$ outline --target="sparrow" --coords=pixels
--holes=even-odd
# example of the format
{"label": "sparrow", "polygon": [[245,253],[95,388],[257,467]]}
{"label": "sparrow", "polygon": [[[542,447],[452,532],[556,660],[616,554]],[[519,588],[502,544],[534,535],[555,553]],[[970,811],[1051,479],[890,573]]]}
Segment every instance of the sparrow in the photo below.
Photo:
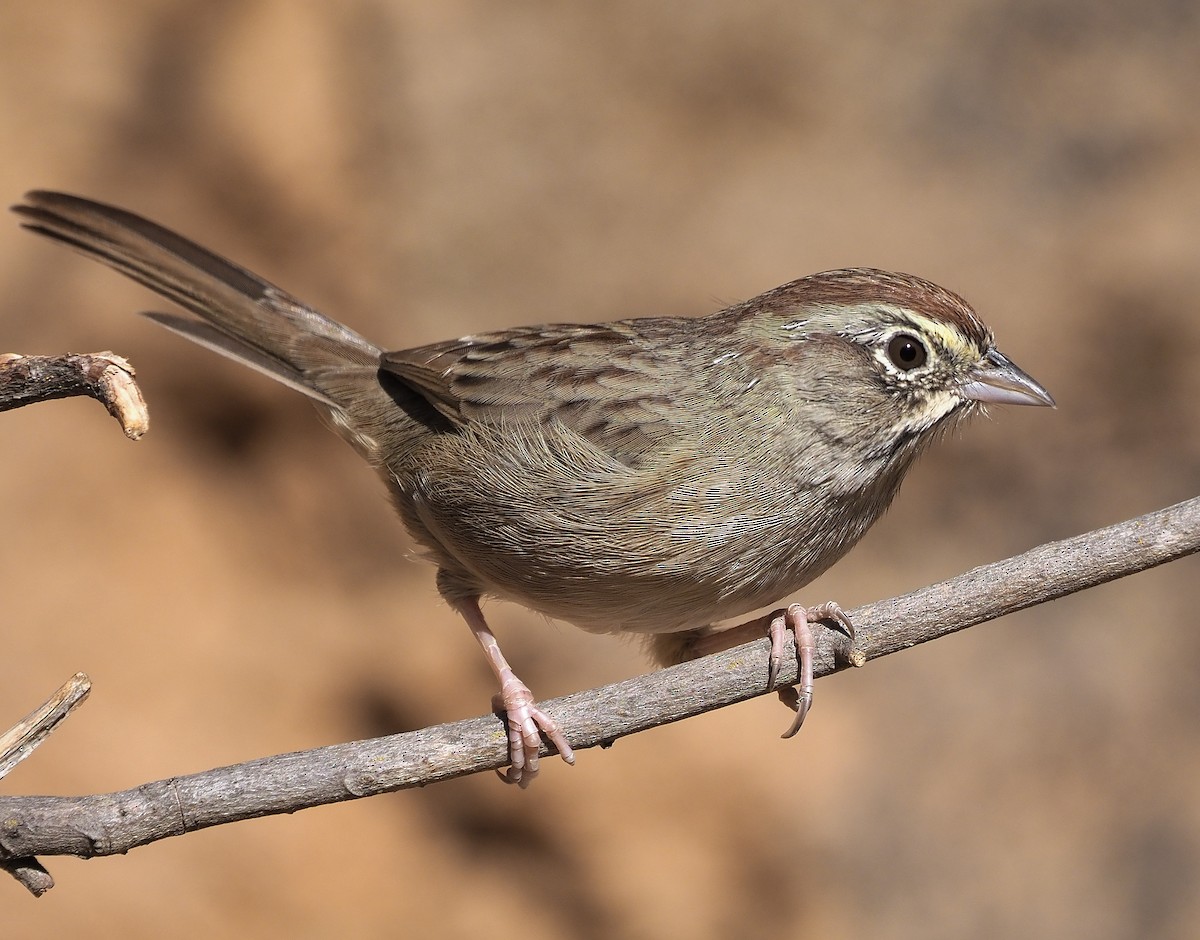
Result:
{"label": "sparrow", "polygon": [[[656,660],[669,664],[729,639],[717,624],[768,606],[801,589],[842,557],[886,510],[918,454],[962,420],[989,404],[1054,405],[1050,393],[996,348],[992,332],[959,295],[919,277],[863,267],[814,273],[703,317],[639,317],[594,324],[554,323],[473,334],[416,348],[388,351],[258,276],[173,232],[126,210],[63,193],[32,191],[14,208],[24,227],[87,254],[148,287],[193,315],[146,313],[152,321],[303,393],[379,474],[406,529],[437,569],[437,589],[477,639],[500,687],[493,705],[504,715],[510,763],[501,779],[525,787],[537,776],[543,735],[568,764],[575,758],[566,734],[514,672],[481,610],[481,598],[498,597],[592,632],[644,635]],[[770,689],[793,645],[801,682],[781,694],[797,713],[785,737],[798,730],[812,702],[813,624],[825,620],[853,636],[852,624],[836,603],[807,608],[794,604],[741,628],[766,629],[771,641]]]}

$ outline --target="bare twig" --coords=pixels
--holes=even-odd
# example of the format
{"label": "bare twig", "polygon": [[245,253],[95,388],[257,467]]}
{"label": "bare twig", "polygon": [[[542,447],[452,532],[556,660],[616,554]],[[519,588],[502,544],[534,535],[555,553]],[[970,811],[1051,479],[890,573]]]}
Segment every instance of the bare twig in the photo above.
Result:
{"label": "bare twig", "polygon": [[18,858],[16,859],[0,860],[0,869],[8,872],[21,884],[37,897],[41,896],[53,887],[55,883],[53,878],[36,858]]}
{"label": "bare twig", "polygon": [[[87,698],[91,682],[85,674],[78,673],[66,682],[42,705],[0,736],[0,778],[4,777],[20,762],[30,755],[63,720]],[[54,886],[54,880],[37,859],[29,857],[0,859],[0,868],[7,871],[36,896],[40,896]]]}
{"label": "bare twig", "polygon": [[85,673],[77,673],[66,682],[42,705],[0,736],[0,779],[4,778],[16,765],[29,756],[66,717],[85,700],[90,690],[90,680]]}
{"label": "bare twig", "polygon": [[[0,859],[30,860],[36,855],[67,854],[85,857],[121,853],[166,837],[247,818],[280,813],[417,786],[502,766],[508,757],[502,721],[491,715],[386,737],[275,756],[105,794],[79,797],[0,797]],[[1198,498],[1111,527],[1040,547],[904,596],[863,606],[849,613],[857,625],[856,658],[873,659],[1029,607],[1200,551],[1200,502]],[[766,639],[631,680],[543,703],[578,749],[609,744],[617,738],[764,694],[769,651]],[[821,677],[845,666],[844,638],[830,631],[821,631],[815,673]],[[796,681],[795,663],[785,666],[780,682]]]}
{"label": "bare twig", "polygon": [[56,357],[25,356],[13,353],[0,354],[0,412],[38,402],[77,396],[89,396],[101,402],[120,423],[127,437],[136,441],[147,431],[149,420],[147,408],[134,378],[134,369],[127,360],[110,352],[91,354],[68,354]]}

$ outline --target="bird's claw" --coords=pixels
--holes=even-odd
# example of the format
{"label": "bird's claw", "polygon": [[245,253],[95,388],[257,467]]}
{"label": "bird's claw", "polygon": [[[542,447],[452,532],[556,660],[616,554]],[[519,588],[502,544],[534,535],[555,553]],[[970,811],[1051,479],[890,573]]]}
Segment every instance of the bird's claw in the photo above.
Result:
{"label": "bird's claw", "polygon": [[767,632],[771,642],[768,682],[768,688],[774,688],[785,655],[789,654],[787,633],[790,626],[793,634],[795,652],[798,662],[798,680],[795,686],[789,686],[778,690],[779,699],[797,714],[782,738],[790,738],[799,731],[811,707],[813,691],[813,663],[816,646],[811,625],[822,620],[832,620],[853,642],[854,630],[852,622],[839,605],[834,602],[829,602],[808,609],[796,603],[771,615]]}
{"label": "bird's claw", "polygon": [[575,760],[573,750],[557,722],[536,705],[531,691],[523,682],[513,677],[503,684],[501,692],[493,697],[493,708],[504,715],[508,736],[510,765],[505,771],[496,773],[505,783],[515,784],[522,788],[528,787],[539,772],[539,756],[543,734],[568,764],[574,764]]}

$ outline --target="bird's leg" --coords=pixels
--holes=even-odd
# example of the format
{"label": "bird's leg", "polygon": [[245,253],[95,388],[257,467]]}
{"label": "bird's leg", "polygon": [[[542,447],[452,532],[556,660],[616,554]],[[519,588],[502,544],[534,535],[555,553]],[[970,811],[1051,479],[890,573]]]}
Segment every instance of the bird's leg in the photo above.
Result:
{"label": "bird's leg", "polygon": [[796,685],[778,689],[779,698],[797,714],[792,723],[782,737],[789,738],[799,731],[811,706],[813,689],[813,664],[816,645],[811,625],[823,620],[833,621],[854,642],[854,625],[839,605],[832,601],[809,608],[796,603],[758,619],[698,637],[689,646],[689,654],[697,657],[733,647],[761,635],[765,628],[771,643],[767,689],[774,688],[785,656],[789,655],[788,628],[793,632],[793,646],[798,663],[798,681]]}
{"label": "bird's leg", "polygon": [[452,600],[452,605],[463,617],[481,646],[500,685],[500,691],[493,699],[493,708],[504,712],[508,731],[510,765],[507,771],[499,776],[507,783],[514,783],[527,788],[537,774],[542,733],[553,744],[562,758],[571,765],[575,760],[573,751],[556,721],[536,706],[531,690],[516,676],[502,653],[495,637],[485,620],[476,597]]}

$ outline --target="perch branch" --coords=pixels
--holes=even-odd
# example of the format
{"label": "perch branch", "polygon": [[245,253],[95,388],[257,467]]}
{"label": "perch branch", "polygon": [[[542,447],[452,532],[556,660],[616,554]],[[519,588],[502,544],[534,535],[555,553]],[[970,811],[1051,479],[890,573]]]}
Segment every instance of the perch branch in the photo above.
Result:
{"label": "perch branch", "polygon": [[[21,859],[26,865],[37,855],[106,856],[197,829],[423,785],[504,765],[508,756],[504,724],[490,715],[372,740],[335,745],[259,759],[210,771],[165,779],[120,792],[78,797],[18,796],[0,798],[0,859]],[[856,660],[874,659],[998,617],[1200,551],[1200,497],[1114,526],[1046,545],[900,597],[869,604],[849,612],[857,627]],[[559,722],[577,749],[609,744],[618,738],[764,694],[769,645],[765,639],[631,680],[541,703]],[[815,674],[821,677],[846,666],[845,638],[830,631],[820,631]],[[795,662],[785,666],[779,683],[796,681]]]}
{"label": "perch branch", "polygon": [[56,357],[26,356],[13,353],[0,354],[0,412],[38,402],[77,396],[88,396],[100,401],[120,424],[127,437],[136,441],[147,431],[149,421],[147,408],[134,378],[134,369],[127,360],[110,352],[91,354],[68,354]]}

